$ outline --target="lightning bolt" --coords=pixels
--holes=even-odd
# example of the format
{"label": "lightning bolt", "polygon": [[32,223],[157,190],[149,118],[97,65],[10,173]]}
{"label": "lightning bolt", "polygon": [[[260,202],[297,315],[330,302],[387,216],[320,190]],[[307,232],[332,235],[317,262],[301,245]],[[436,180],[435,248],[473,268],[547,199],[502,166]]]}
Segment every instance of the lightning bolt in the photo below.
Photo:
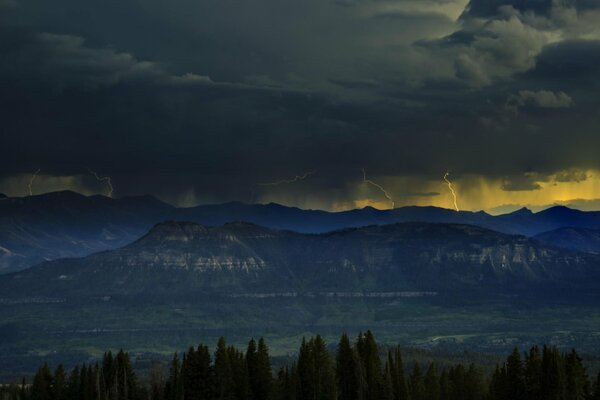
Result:
{"label": "lightning bolt", "polygon": [[88,168],[87,167],[88,172],[94,176],[99,182],[104,182],[107,184],[108,190],[108,197],[112,197],[113,191],[115,189],[113,189],[111,177],[107,176],[102,177],[100,176],[95,172]]}
{"label": "lightning bolt", "polygon": [[449,172],[446,172],[443,178],[447,185],[453,197],[454,207],[457,212],[460,211],[458,206],[457,203],[457,197],[454,189],[451,182],[448,178],[449,174]]}
{"label": "lightning bolt", "polygon": [[393,199],[386,189],[385,189],[380,185],[368,179],[367,178],[366,173],[364,168],[360,168],[363,174],[363,182],[371,185],[375,187],[382,192],[387,199],[391,202],[391,208],[394,209],[395,207],[395,203]]}
{"label": "lightning bolt", "polygon": [[29,196],[33,196],[32,187],[34,182],[38,175],[41,170],[38,168],[32,175],[30,179],[28,184]]}
{"label": "lightning bolt", "polygon": [[289,184],[304,180],[318,171],[315,170],[304,173],[303,175],[297,175],[292,178],[268,183],[260,183],[257,185],[262,186],[276,186],[284,184]]}

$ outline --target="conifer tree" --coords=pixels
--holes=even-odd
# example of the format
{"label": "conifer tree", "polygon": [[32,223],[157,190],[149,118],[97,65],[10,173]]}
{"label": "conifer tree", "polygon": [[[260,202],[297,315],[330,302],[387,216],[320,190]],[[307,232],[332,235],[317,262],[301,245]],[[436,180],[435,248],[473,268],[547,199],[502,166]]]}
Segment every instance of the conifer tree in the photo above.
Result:
{"label": "conifer tree", "polygon": [[585,400],[592,396],[587,375],[581,359],[574,349],[565,357],[565,366],[566,400]]}
{"label": "conifer tree", "polygon": [[318,396],[315,398],[322,400],[335,400],[337,396],[337,389],[334,369],[330,354],[327,350],[326,343],[319,334],[313,339],[313,355],[315,366],[318,389]]}
{"label": "conifer tree", "polygon": [[23,378],[21,382],[21,384],[19,394],[19,400],[27,400],[29,396],[29,392],[27,388],[27,383],[26,378]]}
{"label": "conifer tree", "polygon": [[220,400],[231,400],[235,399],[235,391],[233,371],[229,354],[225,340],[222,336],[218,342],[215,354],[214,370],[215,382],[215,399]]}
{"label": "conifer tree", "polygon": [[242,352],[231,346],[228,350],[230,362],[232,368],[234,379],[234,388],[235,398],[238,400],[246,400],[250,398],[250,386],[248,370],[245,357]]}
{"label": "conifer tree", "polygon": [[213,398],[214,392],[214,371],[212,366],[210,353],[208,347],[204,345],[199,345],[195,354],[196,360],[195,367],[196,365],[196,376],[197,380],[196,385],[198,400],[209,400]]}
{"label": "conifer tree", "polygon": [[[443,400],[453,400],[452,393],[451,383],[449,379],[447,370],[444,369],[441,374],[440,377],[440,399]],[[490,399],[493,400],[494,398],[491,392],[490,394]]]}
{"label": "conifer tree", "polygon": [[400,347],[396,346],[394,350],[388,352],[388,363],[391,367],[392,380],[392,384],[394,395],[394,400],[409,400],[408,390],[404,370]]}
{"label": "conifer tree", "polygon": [[524,400],[525,386],[523,366],[519,350],[516,347],[507,359],[506,366],[506,371],[508,392],[508,396],[513,400]]}
{"label": "conifer tree", "polygon": [[52,373],[47,363],[44,363],[42,367],[39,368],[34,377],[31,388],[30,393],[31,400],[52,400],[52,384],[53,378]]}
{"label": "conifer tree", "polygon": [[465,385],[466,377],[466,372],[462,364],[459,364],[449,369],[449,378],[451,382],[451,393],[453,397],[457,399],[461,399],[465,398],[466,394],[466,383]]}
{"label": "conifer tree", "polygon": [[505,365],[501,367],[497,364],[494,372],[491,379],[490,386],[490,396],[491,400],[510,400],[508,396],[508,387],[506,369]]}
{"label": "conifer tree", "polygon": [[68,400],[78,400],[80,391],[79,384],[80,386],[80,370],[79,366],[75,366],[75,368],[71,372],[69,376],[68,383],[67,392],[66,396]]}
{"label": "conifer tree", "polygon": [[270,358],[264,338],[260,337],[257,347],[256,343],[253,339],[249,342],[246,355],[246,359],[248,371],[250,391],[253,400],[263,399],[268,400],[270,395],[272,382],[272,374]]}
{"label": "conifer tree", "polygon": [[424,389],[425,399],[430,400],[439,400],[441,393],[440,394],[439,378],[435,366],[432,362],[428,368],[425,375],[424,380]]}
{"label": "conifer tree", "polygon": [[280,368],[279,372],[277,374],[276,387],[275,392],[273,398],[275,400],[296,400],[296,389],[294,379],[294,375],[295,371],[294,367],[290,368],[286,366]]}
{"label": "conifer tree", "polygon": [[484,399],[487,392],[485,381],[483,374],[475,365],[476,364],[471,363],[467,371],[465,378],[465,400],[479,400]]}
{"label": "conifer tree", "polygon": [[109,351],[104,353],[102,363],[102,377],[104,381],[106,396],[108,400],[117,400],[116,391],[117,393],[117,388],[114,387],[115,377],[115,372],[114,361],[113,356],[111,351]]}
{"label": "conifer tree", "polygon": [[153,361],[151,365],[149,377],[149,391],[148,395],[150,400],[163,400],[166,384],[161,363],[157,361]]}
{"label": "conifer tree", "polygon": [[423,375],[420,367],[418,363],[415,363],[411,374],[409,380],[409,392],[411,400],[426,400],[425,395],[425,391]]}
{"label": "conifer tree", "polygon": [[325,343],[319,335],[314,338],[312,338],[307,342],[304,338],[301,346],[298,358],[297,371],[297,398],[300,400],[334,400],[337,396],[336,391],[335,374],[329,353],[327,351]]}
{"label": "conifer tree", "polygon": [[382,400],[394,400],[394,393],[392,381],[392,373],[390,364],[386,363],[383,374],[382,381],[381,396]]}
{"label": "conifer tree", "polygon": [[350,341],[347,335],[344,333],[341,337],[338,347],[336,358],[336,376],[338,391],[338,396],[340,400],[357,400],[359,395],[358,380],[358,363],[357,356],[351,345]]}
{"label": "conifer tree", "polygon": [[371,331],[368,331],[364,334],[359,334],[356,346],[358,354],[360,358],[364,375],[366,386],[366,396],[365,400],[378,400],[381,396],[382,377],[381,364],[378,348],[374,337]]}
{"label": "conifer tree", "polygon": [[312,391],[311,384],[314,380],[314,374],[313,365],[311,361],[311,354],[309,344],[303,336],[297,359],[297,400],[307,400],[312,399]]}
{"label": "conifer tree", "polygon": [[170,365],[169,375],[165,384],[165,392],[164,396],[165,400],[183,400],[183,389],[181,375],[181,364],[178,357],[177,353],[174,353],[174,355]]}
{"label": "conifer tree", "polygon": [[66,400],[67,394],[67,384],[66,379],[67,381],[65,370],[61,363],[56,369],[54,375],[52,385],[52,400]]}
{"label": "conifer tree", "polygon": [[593,400],[600,400],[600,371],[599,370],[595,383],[594,382],[593,394]]}
{"label": "conifer tree", "polygon": [[525,395],[525,399],[539,399],[542,395],[542,362],[541,353],[539,347],[535,346],[530,349],[530,350],[526,357],[524,371]]}
{"label": "conifer tree", "polygon": [[562,400],[566,397],[565,388],[566,390],[563,358],[556,347],[548,347],[544,346],[542,353],[542,397],[546,400]]}

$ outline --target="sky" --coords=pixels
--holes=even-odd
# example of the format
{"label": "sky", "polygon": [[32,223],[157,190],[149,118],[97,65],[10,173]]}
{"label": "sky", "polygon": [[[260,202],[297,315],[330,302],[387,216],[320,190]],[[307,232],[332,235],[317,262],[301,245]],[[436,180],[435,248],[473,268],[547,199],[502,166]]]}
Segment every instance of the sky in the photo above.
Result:
{"label": "sky", "polygon": [[305,208],[340,210],[369,206],[383,209],[408,205],[432,205],[454,209],[453,197],[443,176],[448,172],[460,209],[501,213],[525,206],[536,209],[557,203],[588,210],[600,209],[600,0],[173,0],[0,0],[0,192],[14,197],[65,189],[121,197],[147,193],[179,206],[236,201],[263,203],[274,202]]}

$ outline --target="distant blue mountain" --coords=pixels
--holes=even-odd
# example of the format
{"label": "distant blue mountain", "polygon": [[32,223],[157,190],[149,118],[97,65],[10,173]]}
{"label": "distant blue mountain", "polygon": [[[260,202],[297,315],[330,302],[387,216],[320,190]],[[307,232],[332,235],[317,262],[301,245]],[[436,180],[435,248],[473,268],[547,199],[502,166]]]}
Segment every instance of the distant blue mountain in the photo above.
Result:
{"label": "distant blue mountain", "polygon": [[443,208],[410,206],[389,210],[378,210],[371,207],[340,212],[329,212],[317,210],[306,210],[274,204],[249,204],[238,202],[183,208],[174,207],[151,196],[139,196],[114,199],[102,196],[85,196],[71,191],[63,191],[34,196],[14,198],[2,198],[0,202],[0,273],[23,269],[43,261],[67,257],[78,257],[101,251],[119,248],[139,238],[157,223],[168,220],[190,221],[208,226],[219,226],[232,221],[244,221],[270,228],[295,231],[301,233],[321,233],[345,228],[408,222],[455,223],[475,225],[505,233],[533,236],[543,232],[567,227],[600,229],[600,212],[585,212],[558,206],[536,213],[523,209],[508,214],[493,216],[483,212],[455,211]]}

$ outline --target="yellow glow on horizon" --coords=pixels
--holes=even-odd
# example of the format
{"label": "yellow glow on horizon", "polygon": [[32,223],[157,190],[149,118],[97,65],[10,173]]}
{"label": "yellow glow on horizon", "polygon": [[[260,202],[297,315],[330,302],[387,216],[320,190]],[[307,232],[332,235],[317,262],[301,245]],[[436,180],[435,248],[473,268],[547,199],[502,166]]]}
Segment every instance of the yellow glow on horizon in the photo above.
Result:
{"label": "yellow glow on horizon", "polygon": [[[569,171],[558,171],[550,175],[530,173],[520,185],[525,189],[527,182],[538,190],[507,191],[502,189],[505,179],[472,174],[462,174],[455,170],[451,178],[461,210],[472,211],[482,210],[495,214],[508,212],[521,207],[528,207],[535,211],[545,207],[559,204],[586,210],[600,210],[600,170]],[[308,181],[302,186],[282,186],[254,196],[253,201],[264,204],[272,202],[307,209],[317,209],[333,211],[344,211],[368,206],[382,210],[390,209],[391,202],[371,185],[366,185],[360,176],[339,182],[334,186],[323,186],[319,181]],[[454,209],[453,197],[449,194],[447,184],[440,176],[398,175],[379,175],[371,177],[375,182],[380,183],[394,200],[396,207],[411,206],[431,206]],[[40,173],[35,178],[34,195],[60,190],[72,190],[86,195],[97,194],[101,188],[85,179],[84,175],[56,176]],[[212,204],[232,200],[248,201],[248,193],[242,193],[243,198],[222,198],[216,193],[198,195],[190,187],[184,201],[167,198],[163,200],[186,207],[202,204]],[[20,174],[0,179],[0,192],[10,196],[28,196],[32,174]]]}
{"label": "yellow glow on horizon", "polygon": [[[600,172],[593,170],[585,171],[586,180],[562,182],[557,180],[557,174],[542,178],[538,181],[533,178],[533,183],[539,185],[539,189],[533,190],[507,191],[502,189],[504,180],[499,178],[493,179],[478,175],[455,175],[451,183],[457,194],[462,209],[468,211],[491,210],[508,205],[534,207],[542,207],[557,204],[566,204],[575,200],[586,200],[590,201],[600,199]],[[448,187],[446,182],[442,180],[426,179],[415,177],[396,177],[385,177],[386,186],[394,196],[396,207],[413,205],[422,206],[432,206],[450,209],[455,209],[454,198],[448,195]],[[364,192],[357,190],[356,199],[352,200],[335,202],[330,206],[333,211],[340,211],[369,206],[379,209],[389,209],[389,203],[365,196]],[[407,187],[413,192],[429,193],[436,192],[440,195],[420,195],[413,193],[407,193]]]}

